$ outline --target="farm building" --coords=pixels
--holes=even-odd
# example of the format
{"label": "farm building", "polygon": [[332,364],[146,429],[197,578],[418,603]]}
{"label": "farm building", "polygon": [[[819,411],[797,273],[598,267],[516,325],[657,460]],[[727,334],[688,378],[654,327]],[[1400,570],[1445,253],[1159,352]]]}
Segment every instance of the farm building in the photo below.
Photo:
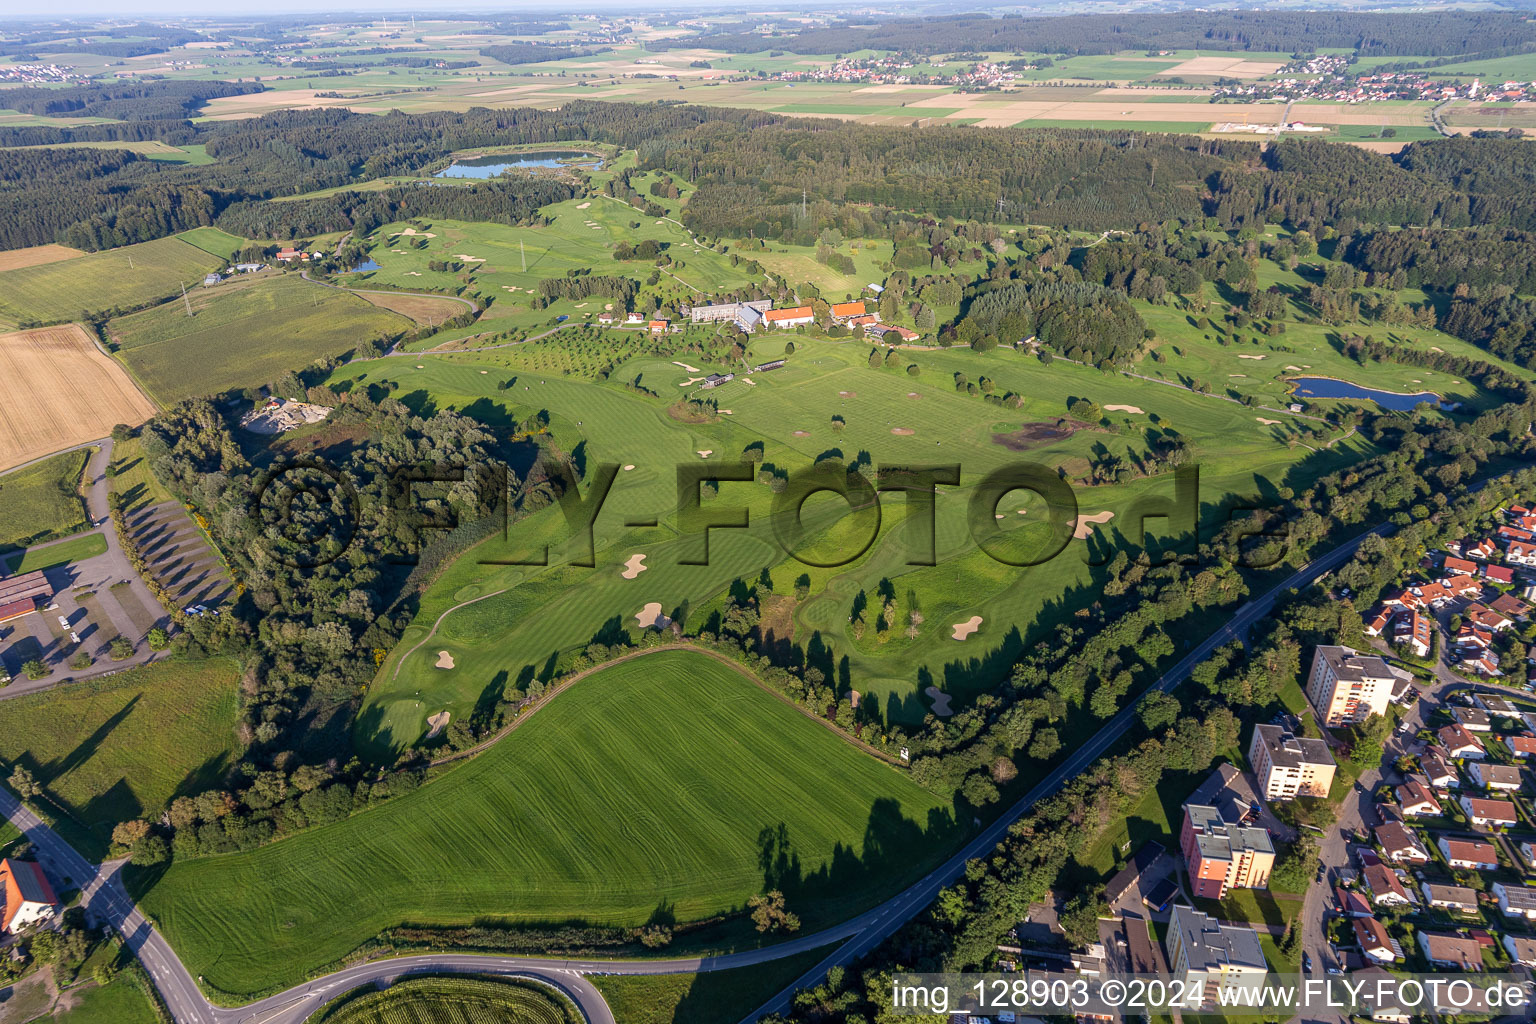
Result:
{"label": "farm building", "polygon": [[761,324],[763,317],[771,308],[771,300],[753,300],[737,303],[722,303],[692,307],[688,312],[691,323],[733,322],[743,331],[749,333],[753,331]]}
{"label": "farm building", "polygon": [[253,273],[265,269],[267,265],[260,263],[239,263],[234,266],[235,271],[242,273]]}
{"label": "farm building", "polygon": [[5,901],[3,926],[6,931],[14,935],[22,928],[52,919],[58,908],[58,900],[38,864],[34,862],[6,859],[0,862],[0,884],[3,888]]}
{"label": "farm building", "polygon": [[665,334],[670,328],[670,321],[662,319],[649,321],[648,328],[651,334]]}
{"label": "farm building", "polygon": [[220,274],[215,272],[206,274],[203,282],[205,286],[209,286],[217,284],[221,282],[222,278]]}
{"label": "farm building", "polygon": [[865,333],[875,339],[883,339],[888,332],[895,332],[903,343],[909,343],[917,340],[918,336],[916,332],[902,327],[885,324],[877,321],[864,325]]}
{"label": "farm building", "polygon": [[12,576],[0,578],[0,623],[34,612],[39,598],[45,603],[51,599],[54,591],[41,570]]}
{"label": "farm building", "polygon": [[836,322],[845,322],[851,318],[867,315],[867,310],[864,301],[851,302],[832,304],[831,309],[832,316]]}
{"label": "farm building", "polygon": [[791,328],[811,323],[815,317],[811,306],[798,306],[782,309],[771,309],[764,314],[764,320],[769,326],[781,328]]}

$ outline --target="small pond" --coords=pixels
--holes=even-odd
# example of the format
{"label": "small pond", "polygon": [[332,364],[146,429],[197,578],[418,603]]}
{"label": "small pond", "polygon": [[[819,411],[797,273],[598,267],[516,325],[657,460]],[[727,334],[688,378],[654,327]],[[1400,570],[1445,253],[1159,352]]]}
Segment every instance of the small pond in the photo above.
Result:
{"label": "small pond", "polygon": [[489,179],[509,169],[537,167],[542,168],[557,168],[574,161],[601,167],[602,158],[594,154],[577,151],[545,151],[523,154],[512,154],[476,157],[456,161],[447,168],[436,173],[433,177]]}
{"label": "small pond", "polygon": [[1438,394],[1428,391],[1408,394],[1372,389],[1334,378],[1302,376],[1290,378],[1294,386],[1294,395],[1299,398],[1312,399],[1372,400],[1383,408],[1395,411],[1410,411],[1421,403],[1428,403],[1444,409],[1455,409],[1456,403],[1443,402]]}
{"label": "small pond", "polygon": [[373,258],[369,258],[364,261],[355,265],[349,269],[351,273],[361,273],[375,271],[382,268]]}

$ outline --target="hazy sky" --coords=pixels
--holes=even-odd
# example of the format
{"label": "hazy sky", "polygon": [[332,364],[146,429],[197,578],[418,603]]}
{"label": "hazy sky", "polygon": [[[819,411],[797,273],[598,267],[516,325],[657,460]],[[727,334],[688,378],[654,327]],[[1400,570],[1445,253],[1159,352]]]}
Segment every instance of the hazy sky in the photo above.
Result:
{"label": "hazy sky", "polygon": [[[330,12],[351,14],[359,12],[415,14],[420,18],[429,18],[434,13],[540,12],[601,11],[645,12],[658,10],[657,3],[632,0],[565,0],[557,5],[547,1],[522,3],[499,0],[455,0],[451,3],[423,3],[419,0],[387,0],[328,3],[320,6],[305,0],[264,0],[255,11],[223,10],[195,0],[47,0],[22,0],[14,5],[8,0],[0,3],[0,18],[11,20],[40,20],[78,16],[102,16],[117,19],[142,15],[193,15],[217,19],[222,12],[234,17],[255,15],[262,16],[302,13],[322,17]],[[715,11],[737,7],[769,7],[768,0],[739,2],[723,5],[715,0],[665,0],[664,9],[707,6]],[[782,10],[796,5],[780,0],[772,6]]]}

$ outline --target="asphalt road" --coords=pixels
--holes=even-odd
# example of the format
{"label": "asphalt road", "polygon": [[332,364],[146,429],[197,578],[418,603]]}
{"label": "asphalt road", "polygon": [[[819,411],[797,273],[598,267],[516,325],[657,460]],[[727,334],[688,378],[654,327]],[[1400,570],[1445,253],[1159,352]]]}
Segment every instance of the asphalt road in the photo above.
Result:
{"label": "asphalt road", "polygon": [[[0,809],[38,849],[39,859],[52,875],[83,883],[82,904],[91,914],[114,925],[150,974],[177,1024],[298,1024],[329,999],[358,986],[413,973],[461,971],[532,978],[552,984],[574,999],[591,1024],[615,1024],[612,1012],[584,975],[603,974],[648,975],[709,972],[765,963],[841,942],[835,952],[745,1019],[752,1021],[769,1012],[786,1012],[794,990],[818,984],[829,967],[847,964],[870,952],[930,904],[941,889],[960,877],[968,860],[987,854],[1003,837],[1010,826],[1039,801],[1051,795],[1123,737],[1135,721],[1134,704],[1110,719],[1097,734],[940,867],[886,902],[840,925],[766,948],[715,957],[641,961],[573,960],[434,954],[382,960],[345,969],[239,1008],[213,1007],[195,981],[161,934],[143,917],[121,886],[118,863],[93,866],[5,790],[0,789]],[[1278,595],[1311,581],[1349,559],[1366,535],[1392,531],[1385,523],[1304,565],[1276,587],[1240,607],[1223,627],[1196,646],[1158,680],[1155,687],[1168,692],[1187,679],[1192,668],[1221,645],[1246,634],[1249,627],[1271,610]]]}

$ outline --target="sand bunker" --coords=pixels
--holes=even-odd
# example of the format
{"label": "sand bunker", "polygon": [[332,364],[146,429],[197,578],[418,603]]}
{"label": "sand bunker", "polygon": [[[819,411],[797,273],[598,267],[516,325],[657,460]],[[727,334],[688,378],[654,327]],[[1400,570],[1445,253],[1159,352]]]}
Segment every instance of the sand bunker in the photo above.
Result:
{"label": "sand bunker", "polygon": [[673,361],[673,364],[682,368],[687,372],[692,373],[701,373],[700,369],[683,362],[677,361]]}
{"label": "sand bunker", "polygon": [[915,434],[915,429],[898,427],[896,428],[892,428],[890,432],[894,435],[906,436]]}
{"label": "sand bunker", "polygon": [[414,271],[405,272],[407,276],[422,276],[421,272]]}
{"label": "sand bunker", "polygon": [[445,710],[431,716],[426,720],[430,728],[425,738],[432,739],[442,733],[449,723],[451,716],[449,712]]}
{"label": "sand bunker", "polygon": [[1120,405],[1108,405],[1104,406],[1105,411],[1112,412],[1125,412],[1135,414],[1144,414],[1144,410],[1139,407],[1131,405]]}
{"label": "sand bunker", "polygon": [[624,579],[633,580],[649,568],[643,564],[647,556],[643,554],[633,554],[625,563],[625,570],[620,574]]}
{"label": "sand bunker", "polygon": [[389,237],[409,236],[426,238],[429,239],[437,237],[435,233],[429,232],[419,232],[412,228],[408,227],[395,235]]}
{"label": "sand bunker", "polygon": [[1245,378],[1248,376],[1245,374],[1228,374],[1229,378]]}
{"label": "sand bunker", "polygon": [[582,210],[587,209],[591,206],[591,202],[590,201],[584,202],[578,205],[575,209]]}
{"label": "sand bunker", "polygon": [[632,471],[636,468],[634,464],[627,464],[622,467],[624,472]]}
{"label": "sand bunker", "polygon": [[929,686],[925,691],[926,695],[933,701],[932,712],[938,717],[947,717],[953,714],[950,702],[950,696],[934,686]]}
{"label": "sand bunker", "polygon": [[415,368],[419,369],[423,369],[424,368],[424,364],[417,364],[416,363]]}
{"label": "sand bunker", "polygon": [[907,393],[907,397],[911,398],[916,399],[920,397],[919,393],[912,392]]}
{"label": "sand bunker", "polygon": [[856,392],[846,391],[839,391],[838,393],[840,397],[847,398],[852,398],[857,397]]}
{"label": "sand bunker", "polygon": [[645,604],[640,612],[635,614],[638,626],[643,629],[652,628],[659,630],[663,630],[671,624],[671,620],[662,613],[662,605],[656,601]]}
{"label": "sand bunker", "polygon": [[952,629],[952,638],[957,641],[966,639],[978,630],[984,619],[978,615],[970,618],[964,622],[953,624]]}
{"label": "sand bunker", "polygon": [[743,383],[750,387],[755,387],[757,383],[749,378],[737,378],[741,379]]}
{"label": "sand bunker", "polygon": [[1302,368],[1292,364],[1288,364],[1283,368],[1287,371],[1294,372],[1300,372]]}
{"label": "sand bunker", "polygon": [[792,432],[792,436],[797,437],[810,437],[810,432],[802,430],[797,430]]}
{"label": "sand bunker", "polygon": [[692,377],[680,383],[676,386],[683,387],[687,387],[707,379],[706,377]]}
{"label": "sand bunker", "polygon": [[1256,417],[1257,421],[1264,425],[1277,425],[1281,423],[1281,421],[1273,419],[1269,419],[1262,417]]}
{"label": "sand bunker", "polygon": [[451,669],[455,668],[455,662],[453,657],[450,652],[444,650],[439,652],[435,667],[441,669]]}
{"label": "sand bunker", "polygon": [[1262,360],[1268,357],[1264,354],[1239,354],[1236,358],[1247,360]]}
{"label": "sand bunker", "polygon": [[705,449],[703,450],[698,450],[697,453],[701,458],[707,458],[714,453],[712,449]]}
{"label": "sand bunker", "polygon": [[1073,534],[1075,539],[1087,539],[1090,535],[1090,525],[1107,523],[1114,518],[1114,512],[1106,511],[1090,515],[1080,514],[1077,519]]}

